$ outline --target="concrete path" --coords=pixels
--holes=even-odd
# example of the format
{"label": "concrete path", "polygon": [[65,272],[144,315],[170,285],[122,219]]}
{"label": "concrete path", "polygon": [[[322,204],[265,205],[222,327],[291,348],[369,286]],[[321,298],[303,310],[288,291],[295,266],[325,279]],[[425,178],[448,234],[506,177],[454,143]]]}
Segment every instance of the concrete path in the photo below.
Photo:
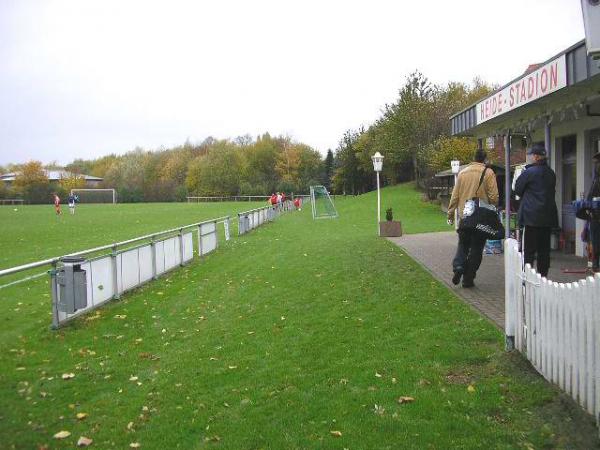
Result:
{"label": "concrete path", "polygon": [[[446,232],[408,235],[397,238],[387,238],[392,242],[402,248],[432,274],[436,278],[445,284],[461,298],[493,322],[502,329],[504,328],[504,268],[503,255],[484,255],[482,263],[475,280],[475,288],[465,289],[460,286],[454,286],[451,281],[453,274],[451,264],[457,246],[458,238],[454,231]],[[585,268],[587,262],[581,258],[554,252],[552,256],[549,278],[559,282],[570,282],[584,278],[584,274],[563,274],[563,268]]]}

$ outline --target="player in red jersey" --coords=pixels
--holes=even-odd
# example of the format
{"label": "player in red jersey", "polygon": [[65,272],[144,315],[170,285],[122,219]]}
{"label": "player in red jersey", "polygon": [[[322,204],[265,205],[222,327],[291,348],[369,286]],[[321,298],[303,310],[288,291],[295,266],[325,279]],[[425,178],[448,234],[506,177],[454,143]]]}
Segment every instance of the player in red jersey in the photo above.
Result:
{"label": "player in red jersey", "polygon": [[57,215],[61,215],[60,197],[55,193],[53,194],[54,200],[54,204],[55,210]]}

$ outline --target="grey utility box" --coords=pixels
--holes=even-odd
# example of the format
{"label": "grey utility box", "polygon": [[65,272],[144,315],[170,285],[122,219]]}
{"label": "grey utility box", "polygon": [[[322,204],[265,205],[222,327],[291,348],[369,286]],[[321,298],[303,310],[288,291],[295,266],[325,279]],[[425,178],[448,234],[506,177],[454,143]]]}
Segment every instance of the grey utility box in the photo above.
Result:
{"label": "grey utility box", "polygon": [[77,257],[65,257],[60,259],[63,264],[63,268],[59,270],[56,276],[58,287],[58,309],[59,311],[71,314],[87,306],[86,272],[80,268],[84,258]]}

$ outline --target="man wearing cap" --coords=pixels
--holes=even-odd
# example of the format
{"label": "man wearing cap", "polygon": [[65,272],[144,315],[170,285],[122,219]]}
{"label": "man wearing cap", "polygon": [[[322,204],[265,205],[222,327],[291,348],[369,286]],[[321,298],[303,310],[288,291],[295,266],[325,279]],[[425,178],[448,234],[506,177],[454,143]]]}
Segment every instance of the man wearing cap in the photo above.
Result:
{"label": "man wearing cap", "polygon": [[[596,209],[588,210],[589,222],[589,227],[588,244],[591,245],[592,269],[596,272],[600,271],[600,210]],[[587,196],[587,200],[592,201],[596,199],[600,199],[600,150],[593,156],[594,170],[594,176],[593,181]]]}
{"label": "man wearing cap", "polygon": [[545,144],[537,143],[532,146],[527,153],[531,158],[533,162],[527,165],[515,183],[514,193],[522,198],[518,213],[519,226],[523,228],[523,248],[525,264],[533,265],[534,259],[537,263],[537,270],[543,277],[547,277],[550,265],[550,247],[551,229],[558,226],[558,213],[555,201],[555,195],[556,177],[554,171],[547,165]]}

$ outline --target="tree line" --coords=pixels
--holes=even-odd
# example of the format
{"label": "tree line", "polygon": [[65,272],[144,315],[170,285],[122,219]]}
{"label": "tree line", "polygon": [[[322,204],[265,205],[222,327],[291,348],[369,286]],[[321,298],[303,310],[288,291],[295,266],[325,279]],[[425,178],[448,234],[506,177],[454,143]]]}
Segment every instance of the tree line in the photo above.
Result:
{"label": "tree line", "polygon": [[87,174],[103,178],[102,187],[115,188],[120,202],[183,201],[188,196],[267,195],[277,191],[306,193],[310,185],[322,184],[335,193],[356,195],[374,189],[374,181],[371,157],[377,150],[385,156],[383,174],[384,183],[393,184],[404,181],[425,179],[437,171],[448,168],[452,159],[470,161],[476,144],[471,138],[450,137],[449,117],[491,93],[495,88],[476,78],[472,84],[453,82],[443,85],[432,84],[421,72],[414,72],[406,78],[394,102],[383,107],[381,114],[371,126],[346,131],[334,152],[328,150],[325,157],[309,146],[285,136],[272,137],[267,133],[255,138],[248,135],[229,140],[208,138],[199,144],[186,143],[180,146],[150,151],[138,148],[122,155],[113,154],[94,159],[77,159],[63,168],[76,176],[63,179],[57,184],[50,184],[45,176],[42,164],[36,161],[0,168],[1,172],[18,171],[17,179],[9,189],[0,182],[0,198],[21,197],[30,202],[47,202],[51,191],[64,194],[72,188],[82,187],[85,183],[77,174]]}
{"label": "tree line", "polygon": [[476,78],[471,84],[451,82],[446,85],[434,85],[421,73],[417,71],[407,77],[404,84],[399,90],[397,99],[393,103],[385,105],[380,116],[371,126],[346,131],[335,151],[334,165],[335,169],[332,181],[333,191],[350,194],[359,194],[374,189],[373,167],[370,157],[378,151],[384,156],[383,179],[385,183],[394,184],[405,181],[426,179],[436,172],[449,168],[451,159],[470,162],[477,143],[471,138],[455,137],[450,136],[450,116],[464,109],[492,92],[496,88]]}
{"label": "tree line", "polygon": [[43,169],[56,169],[56,164],[44,166],[38,161],[1,168],[2,173],[10,171],[17,172],[16,180],[9,188],[0,182],[0,198],[23,198],[31,203],[48,203],[52,191],[64,196],[72,188],[85,187],[85,182],[80,175],[85,174],[104,178],[99,187],[115,188],[120,202],[155,202],[184,201],[187,196],[267,195],[277,191],[307,193],[310,185],[327,184],[332,172],[333,152],[323,159],[320,153],[309,146],[285,136],[273,137],[266,133],[254,139],[248,135],[231,140],[220,140],[208,138],[199,144],[186,143],[178,147],[149,151],[138,148],[122,155],[113,154],[94,159],[76,159],[63,168],[74,175],[62,179],[57,183],[50,183]]}

